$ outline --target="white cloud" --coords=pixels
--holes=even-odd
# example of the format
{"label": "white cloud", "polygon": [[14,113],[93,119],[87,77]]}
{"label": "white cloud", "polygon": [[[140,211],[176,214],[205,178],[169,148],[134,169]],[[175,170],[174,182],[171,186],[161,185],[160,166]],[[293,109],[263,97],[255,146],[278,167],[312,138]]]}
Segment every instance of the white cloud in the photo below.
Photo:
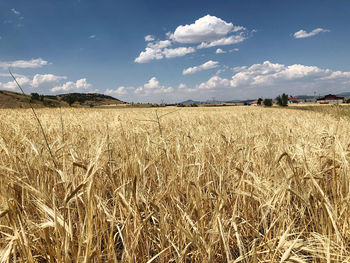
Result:
{"label": "white cloud", "polygon": [[173,88],[169,86],[170,87],[167,87],[163,85],[160,84],[156,77],[152,77],[147,83],[140,87],[134,90],[136,91],[133,91],[137,94],[141,94],[148,95],[165,93],[169,93],[173,92]]}
{"label": "white cloud", "polygon": [[154,89],[159,87],[160,86],[159,82],[156,77],[152,77],[145,85],[144,83],[144,87],[148,89]]}
{"label": "white cloud", "polygon": [[235,26],[231,23],[228,23],[221,19],[211,15],[207,15],[195,21],[195,23],[188,25],[179,25],[171,36],[174,41],[181,43],[190,43],[211,42],[219,39],[226,36],[231,32],[236,32],[244,29],[244,27],[239,26]]}
{"label": "white cloud", "polygon": [[199,49],[212,47],[219,46],[235,44],[242,42],[247,39],[243,34],[239,34],[241,35],[235,35],[223,38],[210,42],[202,42],[197,48]]}
{"label": "white cloud", "polygon": [[155,40],[154,36],[150,35],[146,35],[148,36],[144,36],[146,37],[144,38],[146,42],[154,41]]}
{"label": "white cloud", "polygon": [[307,38],[318,34],[322,32],[330,32],[330,30],[321,28],[317,28],[308,33],[304,30],[300,30],[294,33],[294,38]]}
{"label": "white cloud", "polygon": [[158,60],[164,58],[163,49],[171,45],[171,41],[169,40],[165,40],[163,41],[158,41],[154,43],[148,43],[146,48],[144,52],[143,50],[139,55],[134,61],[137,63],[145,63],[150,61],[156,59]]}
{"label": "white cloud", "polygon": [[[8,73],[0,73],[0,77],[7,77],[11,78],[11,75]],[[13,73],[12,73],[16,78],[19,77],[24,76],[24,75]]]}
{"label": "white cloud", "polygon": [[[31,81],[28,77],[24,76],[16,76],[16,78],[17,82],[22,86],[20,87],[24,87],[30,85],[31,85]],[[18,87],[15,81],[10,81],[6,83],[1,83],[0,85],[0,89],[7,89],[14,90],[18,89]]]}
{"label": "white cloud", "polygon": [[120,86],[120,87],[114,90],[110,89],[107,89],[104,94],[108,95],[112,95],[119,96],[126,95],[130,92],[127,91],[134,89],[133,87]]}
{"label": "white cloud", "polygon": [[247,66],[236,66],[238,67],[233,67],[232,70],[234,72],[239,72],[244,70],[247,69]]}
{"label": "white cloud", "polygon": [[239,48],[234,48],[228,51],[231,53],[234,52],[238,52],[239,50]]}
{"label": "white cloud", "polygon": [[154,43],[148,43],[147,46],[148,47],[156,50],[165,48],[171,45],[171,41],[169,40],[164,40],[162,41],[158,41]]}
{"label": "white cloud", "polygon": [[264,63],[238,67],[233,68],[234,73],[231,79],[222,78],[218,76],[212,76],[209,80],[199,84],[194,88],[178,89],[179,94],[187,94],[184,92],[191,92],[191,94],[196,94],[197,98],[209,98],[214,95],[218,96],[224,99],[228,98],[237,99],[248,99],[261,96],[268,97],[274,97],[284,92],[290,94],[298,95],[303,94],[314,94],[314,92],[323,94],[328,93],[337,93],[349,90],[350,76],[350,72],[337,71],[333,71],[329,69],[324,69],[314,66],[309,66],[298,64],[286,65],[265,61]]}
{"label": "white cloud", "polygon": [[334,71],[332,72],[328,75],[319,79],[323,80],[350,80],[350,72]]}
{"label": "white cloud", "polygon": [[[145,41],[149,42],[146,47],[145,50],[140,52],[139,56],[133,62],[140,63],[145,63],[154,60],[159,60],[165,58],[171,58],[185,55],[196,51],[196,49],[206,48],[223,45],[229,45],[241,42],[247,39],[245,35],[246,28],[242,26],[236,26],[217,17],[209,15],[207,15],[200,18],[190,25],[181,25],[177,27],[173,33],[167,31],[166,36],[170,39],[166,40],[153,42],[155,38],[154,36],[150,35],[145,36]],[[172,45],[179,44],[200,44],[197,46],[168,48]],[[239,32],[241,33],[234,34],[234,33]]]}
{"label": "white cloud", "polygon": [[183,83],[180,83],[178,87],[178,89],[182,90],[180,89],[186,89],[187,87],[187,85]]}
{"label": "white cloud", "polygon": [[244,85],[250,86],[265,85],[270,85],[286,81],[293,81],[307,79],[307,78],[316,79],[330,74],[331,70],[323,70],[317,67],[313,66],[306,66],[298,64],[287,66],[280,64],[274,64],[266,60],[263,64],[255,64],[249,67],[250,68],[244,67],[240,69],[237,68],[236,70],[241,70],[232,77],[231,84],[232,87],[238,87]]}
{"label": "white cloud", "polygon": [[213,76],[207,81],[200,84],[195,88],[199,90],[203,89],[212,90],[220,88],[225,88],[229,87],[230,83],[230,82],[228,79],[222,78],[218,76]]}
{"label": "white cloud", "polygon": [[124,100],[132,101],[136,101],[151,102],[158,103],[169,96],[173,96],[174,89],[170,86],[162,85],[156,77],[152,77],[144,84],[138,87],[134,86],[121,86],[115,89],[107,89],[103,94],[119,97],[123,97]]}
{"label": "white cloud", "polygon": [[76,81],[76,85],[77,89],[88,89],[92,87],[92,85],[88,83],[87,82],[86,78],[81,78],[83,79],[80,79]]}
{"label": "white cloud", "polygon": [[196,73],[200,71],[211,69],[215,68],[219,66],[219,62],[210,60],[201,65],[188,68],[183,70],[183,75],[192,74]]}
{"label": "white cloud", "polygon": [[187,54],[195,52],[195,49],[192,47],[177,47],[179,48],[169,49],[167,48],[163,50],[163,54],[164,54],[166,58],[171,58],[176,57],[183,56]]}
{"label": "white cloud", "polygon": [[144,52],[143,50],[138,57],[134,60],[137,63],[145,63],[155,59],[157,60],[161,59],[165,57],[167,58],[171,58],[181,56],[183,56],[187,54],[195,52],[195,49],[192,47],[184,47],[172,48],[168,48],[172,44],[170,40],[165,40],[161,41],[158,41],[154,43],[148,43],[146,48]]}
{"label": "white cloud", "polygon": [[14,8],[12,8],[11,11],[16,15],[20,15],[21,13],[17,10]]}
{"label": "white cloud", "polygon": [[220,48],[219,47],[216,51],[216,54],[222,54],[227,52],[225,51],[224,51]]}
{"label": "white cloud", "polygon": [[80,79],[75,82],[69,81],[60,86],[56,86],[50,90],[53,92],[62,91],[80,90],[84,89],[85,90],[92,88],[92,85],[88,83],[87,82],[86,78],[81,78],[83,79]]}
{"label": "white cloud", "polygon": [[[59,76],[52,74],[34,74],[33,78],[23,75],[18,74],[14,74],[17,81],[19,83],[26,93],[35,92],[42,92],[46,94],[50,91],[52,92],[61,91],[67,91],[71,90],[82,91],[80,90],[87,91],[92,91],[92,85],[87,82],[86,78],[79,79],[75,82],[70,81],[63,83],[62,82],[68,78],[65,76]],[[14,80],[3,83],[0,84],[0,89],[9,89],[14,90],[18,89],[17,85]],[[0,77],[4,77],[9,78],[11,74],[5,73],[0,73]]]}
{"label": "white cloud", "polygon": [[139,63],[145,63],[150,61],[156,59],[158,60],[163,58],[162,50],[160,49],[155,49],[147,47],[146,47],[145,51],[142,51],[137,58],[135,58],[134,62]]}
{"label": "white cloud", "polygon": [[[67,77],[63,76],[58,76],[51,74],[36,74],[32,79],[27,76],[22,75],[18,74],[14,74],[15,77],[17,81],[21,86],[23,88],[28,91],[28,89],[34,90],[43,89],[47,89],[56,85],[61,81],[67,79]],[[18,88],[16,83],[14,82],[16,81],[8,81],[10,82],[2,83],[0,87],[1,88],[7,89],[11,89],[13,90]],[[11,75],[7,74],[0,74],[0,77],[8,77]]]}
{"label": "white cloud", "polygon": [[329,93],[337,93],[349,90],[350,72],[334,71],[330,69],[323,69],[316,66],[310,66],[298,64],[288,65],[273,63],[266,61],[260,64],[254,64],[248,67],[246,66],[233,68],[234,72],[230,82],[231,92],[233,94],[237,94],[236,96],[256,97],[257,96],[276,96],[284,92],[290,94],[298,95],[303,94],[312,94],[315,92],[322,94]]}
{"label": "white cloud", "polygon": [[48,65],[48,61],[46,61],[40,58],[36,58],[38,59],[25,60],[7,61],[0,61],[0,68],[5,68],[3,69],[10,68],[39,68],[43,66]]}
{"label": "white cloud", "polygon": [[37,88],[42,85],[56,83],[60,81],[60,80],[64,80],[68,78],[64,76],[58,76],[51,74],[46,74],[42,75],[40,74],[36,74],[33,78],[32,83],[32,87]]}
{"label": "white cloud", "polygon": [[90,34],[89,39],[93,39],[97,37],[96,36],[95,34],[92,35],[91,36]]}

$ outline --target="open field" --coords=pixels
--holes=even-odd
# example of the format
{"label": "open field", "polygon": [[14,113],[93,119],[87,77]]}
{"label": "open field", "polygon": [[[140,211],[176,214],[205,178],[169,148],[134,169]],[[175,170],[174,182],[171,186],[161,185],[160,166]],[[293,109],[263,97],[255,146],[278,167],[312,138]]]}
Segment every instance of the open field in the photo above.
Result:
{"label": "open field", "polygon": [[243,262],[350,262],[350,168],[350,123],[347,118],[318,112],[278,108],[250,107],[193,108],[129,109],[61,109],[41,109],[37,110],[47,136],[54,159],[49,154],[39,127],[30,110],[0,110],[0,262]]}
{"label": "open field", "polygon": [[350,108],[349,104],[331,105],[323,105],[315,104],[311,105],[305,104],[300,104],[302,105],[290,106],[287,108],[292,109],[308,111],[311,111],[326,114],[330,114],[336,118],[340,118],[341,117],[346,118],[350,118]]}

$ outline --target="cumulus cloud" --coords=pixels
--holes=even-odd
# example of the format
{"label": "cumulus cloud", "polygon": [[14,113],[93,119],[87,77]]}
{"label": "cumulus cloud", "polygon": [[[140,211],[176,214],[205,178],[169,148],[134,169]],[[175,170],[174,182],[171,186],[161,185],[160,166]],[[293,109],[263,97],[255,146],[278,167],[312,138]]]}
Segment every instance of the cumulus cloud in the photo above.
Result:
{"label": "cumulus cloud", "polygon": [[195,49],[192,47],[178,47],[180,48],[169,49],[167,48],[163,50],[163,53],[166,58],[171,58],[176,57],[183,56],[187,54],[195,52]]}
{"label": "cumulus cloud", "polygon": [[[159,60],[165,58],[171,58],[185,55],[194,52],[198,49],[234,44],[239,43],[247,39],[246,33],[246,28],[242,26],[236,26],[217,17],[209,15],[207,15],[196,20],[193,24],[187,25],[181,25],[177,27],[173,33],[169,32],[165,35],[170,39],[161,41],[154,41],[154,36],[150,35],[145,36],[145,41],[148,43],[144,51],[141,51],[138,57],[133,60],[137,63],[145,63],[154,60]],[[168,48],[171,46],[180,44],[196,44],[196,46],[187,46]]]}
{"label": "cumulus cloud", "polygon": [[307,38],[318,34],[324,32],[330,32],[330,30],[321,28],[317,28],[315,29],[310,32],[309,33],[304,30],[300,30],[294,33],[294,38]]}
{"label": "cumulus cloud", "polygon": [[197,48],[199,49],[212,47],[219,46],[236,44],[242,42],[248,38],[241,34],[239,35],[235,35],[223,38],[210,42],[202,42]]}
{"label": "cumulus cloud", "polygon": [[159,41],[152,43],[153,42],[148,43],[146,49],[140,53],[138,57],[134,60],[137,63],[145,63],[155,59],[157,60],[161,59],[165,57],[168,58],[172,58],[180,56],[183,56],[187,54],[195,52],[195,49],[192,47],[184,47],[172,48],[168,48],[172,44],[170,40],[162,40],[164,41]]}
{"label": "cumulus cloud", "polygon": [[[333,71],[329,69],[323,69],[316,66],[310,66],[298,64],[288,65],[273,63],[268,60],[260,64],[254,64],[250,66],[244,66],[236,67],[232,69],[234,73],[231,78],[222,78],[218,76],[213,76],[208,80],[192,88],[183,89],[182,91],[191,92],[201,98],[213,96],[213,92],[222,98],[243,99],[247,99],[262,96],[269,96],[273,97],[284,92],[291,94],[312,94],[316,92],[323,94],[328,93],[335,93],[348,91],[350,80],[350,72],[337,71]],[[181,92],[180,88],[178,91]]]}
{"label": "cumulus cloud", "polygon": [[171,94],[175,90],[170,86],[162,85],[156,77],[151,77],[146,83],[141,86],[137,87],[133,86],[121,86],[115,89],[108,89],[103,93],[109,95],[118,97],[122,96],[126,99],[131,99],[129,100],[136,99],[137,101],[152,102],[150,101],[157,102],[154,100],[161,98],[167,94]]}
{"label": "cumulus cloud", "polygon": [[330,80],[345,79],[349,79],[350,81],[350,72],[335,71],[333,72],[329,75],[320,79],[324,80]]}
{"label": "cumulus cloud", "polygon": [[241,26],[235,26],[231,23],[228,23],[221,19],[211,15],[207,15],[203,17],[196,20],[195,23],[188,25],[179,25],[171,36],[174,41],[181,43],[192,43],[209,42],[217,40],[225,36],[231,32],[235,32],[246,29]]}
{"label": "cumulus cloud", "polygon": [[64,76],[58,76],[51,74],[46,74],[40,75],[42,74],[36,74],[33,78],[32,82],[32,86],[35,88],[37,88],[41,86],[46,84],[46,85],[59,82],[60,80],[64,80],[68,78]]}
{"label": "cumulus cloud", "polygon": [[[31,89],[31,90],[46,89],[50,89],[48,88],[56,86],[60,81],[68,79],[64,76],[58,76],[51,74],[37,74],[32,78],[23,75],[15,74],[16,79],[21,86],[26,90]],[[17,85],[14,80],[0,84],[0,88],[5,89],[9,89],[14,90],[18,88]],[[1,77],[8,77],[11,75],[7,74],[0,74]]]}
{"label": "cumulus cloud", "polygon": [[327,69],[325,70],[319,68],[314,66],[308,66],[297,64],[286,66],[282,64],[276,64],[266,61],[261,64],[255,64],[247,68],[242,67],[239,72],[232,76],[231,83],[231,87],[236,87],[244,85],[250,86],[263,85],[270,85],[275,84],[280,82],[302,80],[309,79],[313,79],[315,80],[331,74],[331,71]]}
{"label": "cumulus cloud", "polygon": [[120,87],[114,90],[110,89],[107,89],[105,92],[106,95],[110,95],[119,96],[126,95],[130,92],[128,91],[134,89],[133,87],[120,86]]}
{"label": "cumulus cloud", "polygon": [[135,58],[134,62],[139,63],[145,63],[150,61],[153,60],[157,59],[158,60],[163,58],[162,50],[160,49],[155,49],[148,47],[146,47],[145,51],[142,51],[137,58]]}
{"label": "cumulus cloud", "polygon": [[192,74],[205,70],[211,69],[215,68],[219,66],[219,62],[210,60],[198,66],[190,67],[188,68],[183,70],[183,75]]}
{"label": "cumulus cloud", "polygon": [[36,58],[38,59],[25,60],[7,61],[0,61],[0,68],[5,68],[3,69],[10,68],[39,68],[43,66],[48,65],[48,61],[46,61],[40,58]]}
{"label": "cumulus cloud", "polygon": [[148,43],[146,48],[144,52],[143,50],[139,55],[134,61],[137,63],[145,63],[150,61],[156,59],[158,60],[163,58],[164,56],[163,52],[165,48],[171,45],[171,41],[169,40],[166,40],[162,41],[158,41],[153,43],[153,42]]}
{"label": "cumulus cloud", "polygon": [[140,87],[135,90],[135,93],[138,94],[143,94],[147,95],[163,93],[169,93],[173,91],[173,88],[169,86],[170,87],[167,87],[163,85],[160,84],[156,77],[152,77],[147,83]]}
{"label": "cumulus cloud", "polygon": [[14,13],[16,15],[20,15],[21,13],[17,10],[14,8],[11,9],[12,13]]}
{"label": "cumulus cloud", "polygon": [[182,90],[180,89],[186,89],[187,87],[187,85],[183,83],[180,83],[178,87],[178,89]]}
{"label": "cumulus cloud", "polygon": [[216,51],[216,54],[222,54],[227,52],[225,51],[224,51],[220,48],[219,47]]}
{"label": "cumulus cloud", "polygon": [[154,41],[155,40],[154,36],[150,35],[146,35],[144,39],[145,39],[146,42]]}
{"label": "cumulus cloud", "polygon": [[[16,79],[19,84],[23,87],[30,86],[32,82],[28,77],[24,76],[16,76]],[[18,89],[18,87],[15,81],[11,81],[4,83],[0,83],[0,89],[5,89],[14,90]]]}
{"label": "cumulus cloud", "polygon": [[[51,91],[51,92],[62,91],[78,91],[91,92],[93,86],[89,83],[88,83],[86,78],[81,78],[74,82],[65,80],[69,79],[65,76],[60,76],[52,74],[36,74],[32,77],[19,74],[14,74],[17,81],[21,86],[26,93],[35,92],[42,92],[46,94]],[[18,88],[16,82],[13,80],[9,81],[0,83],[0,89],[4,89],[17,90]],[[11,78],[10,74],[6,73],[0,73],[1,78]]]}
{"label": "cumulus cloud", "polygon": [[96,36],[95,34],[92,35],[91,36],[90,34],[89,39],[93,39],[97,37]]}
{"label": "cumulus cloud", "polygon": [[210,90],[208,89],[213,90],[219,88],[224,88],[229,87],[230,83],[230,82],[228,79],[222,78],[218,76],[213,76],[207,81],[200,84],[196,87],[198,90],[205,89]]}
{"label": "cumulus cloud", "polygon": [[81,79],[80,79],[75,82],[69,81],[60,86],[56,86],[50,90],[53,92],[62,91],[81,90],[86,90],[92,88],[92,84],[89,84],[86,79],[87,78],[83,78]]}
{"label": "cumulus cloud", "polygon": [[171,45],[171,41],[169,40],[165,40],[161,41],[158,41],[154,43],[149,43],[148,42],[147,47],[157,50],[159,49],[160,50],[163,48],[165,48]]}

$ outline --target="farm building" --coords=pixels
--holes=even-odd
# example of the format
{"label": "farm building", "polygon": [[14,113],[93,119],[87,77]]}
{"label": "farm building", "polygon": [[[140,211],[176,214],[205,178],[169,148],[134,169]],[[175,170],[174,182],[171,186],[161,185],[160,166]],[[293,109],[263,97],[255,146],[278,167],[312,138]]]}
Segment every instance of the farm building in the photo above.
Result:
{"label": "farm building", "polygon": [[250,105],[255,106],[259,105],[258,104],[258,100],[253,100],[255,101],[250,102]]}
{"label": "farm building", "polygon": [[299,102],[298,97],[296,96],[290,96],[292,97],[288,97],[288,104],[298,104]]}
{"label": "farm building", "polygon": [[344,97],[339,97],[335,95],[329,94],[325,96],[317,99],[317,103],[320,104],[339,104],[344,102]]}

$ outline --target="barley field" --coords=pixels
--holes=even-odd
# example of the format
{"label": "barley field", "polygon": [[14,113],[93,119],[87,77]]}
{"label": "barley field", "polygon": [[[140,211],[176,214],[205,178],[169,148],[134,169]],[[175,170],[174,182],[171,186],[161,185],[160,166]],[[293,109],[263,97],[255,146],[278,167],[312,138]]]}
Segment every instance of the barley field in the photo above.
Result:
{"label": "barley field", "polygon": [[0,262],[249,262],[350,262],[350,167],[350,122],[346,117],[317,112],[278,108],[248,107],[222,107],[216,108],[107,109],[39,109],[37,113],[42,123],[53,156],[49,152],[39,126],[30,110],[0,110]]}

